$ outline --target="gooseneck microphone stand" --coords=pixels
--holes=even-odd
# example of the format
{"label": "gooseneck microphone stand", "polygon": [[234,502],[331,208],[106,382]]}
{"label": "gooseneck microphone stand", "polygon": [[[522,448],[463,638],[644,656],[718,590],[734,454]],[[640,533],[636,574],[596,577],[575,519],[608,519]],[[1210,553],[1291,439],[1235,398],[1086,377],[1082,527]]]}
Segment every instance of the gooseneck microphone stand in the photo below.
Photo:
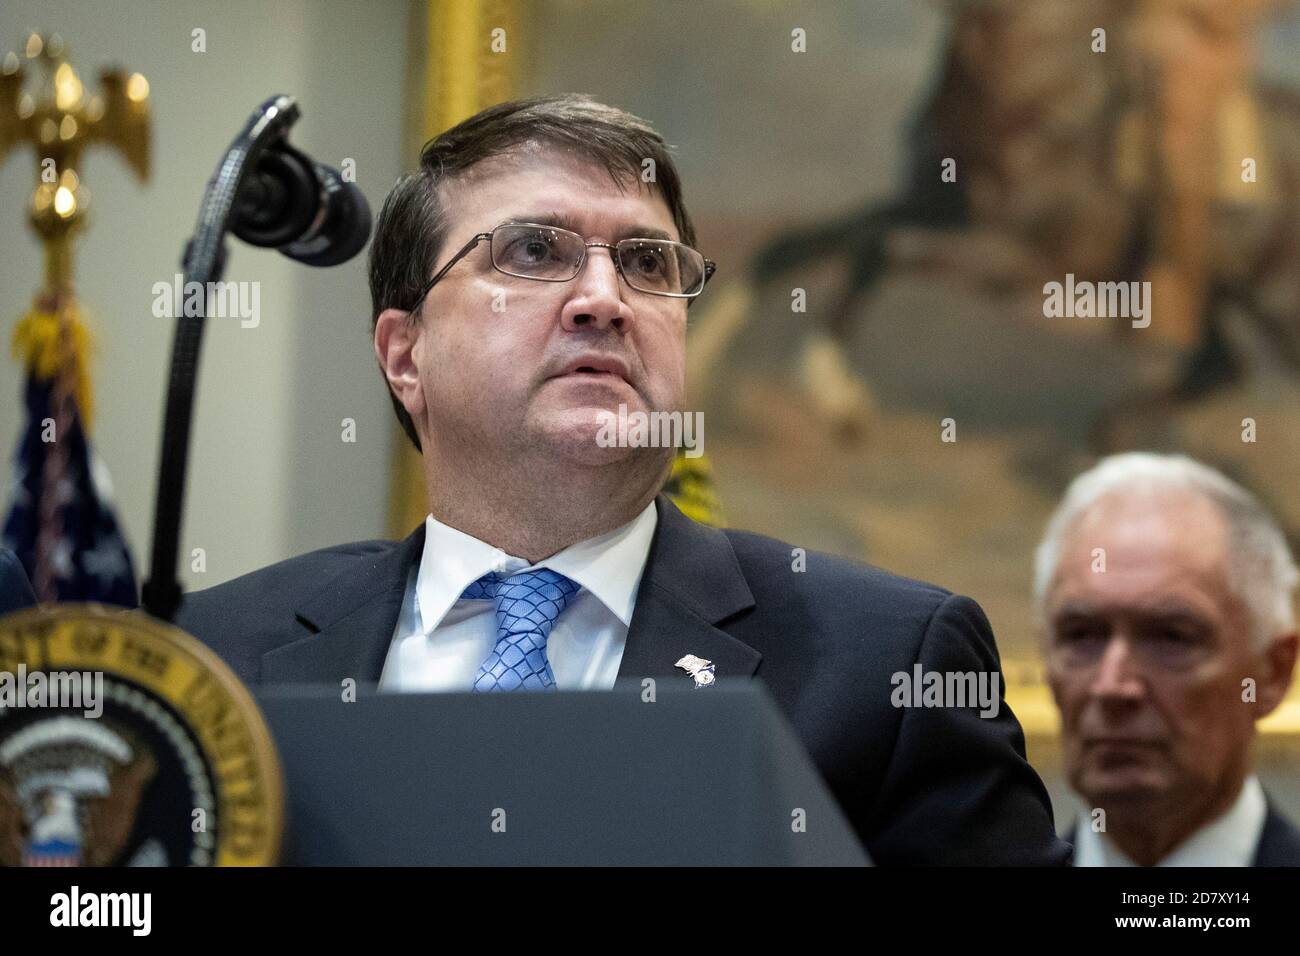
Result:
{"label": "gooseneck microphone stand", "polygon": [[157,486],[150,572],[142,592],[142,607],[154,617],[170,623],[181,603],[177,563],[195,385],[206,311],[208,282],[220,281],[226,263],[225,233],[233,229],[242,239],[250,228],[271,234],[281,230],[293,231],[294,223],[315,216],[314,197],[289,194],[265,198],[256,211],[255,222],[231,222],[250,175],[273,145],[282,148],[288,131],[301,115],[294,97],[278,94],[267,99],[253,114],[227,150],[205,190],[195,231],[186,245],[182,260],[185,289],[194,281],[205,291],[197,315],[187,315],[190,309],[180,308],[174,337]]}

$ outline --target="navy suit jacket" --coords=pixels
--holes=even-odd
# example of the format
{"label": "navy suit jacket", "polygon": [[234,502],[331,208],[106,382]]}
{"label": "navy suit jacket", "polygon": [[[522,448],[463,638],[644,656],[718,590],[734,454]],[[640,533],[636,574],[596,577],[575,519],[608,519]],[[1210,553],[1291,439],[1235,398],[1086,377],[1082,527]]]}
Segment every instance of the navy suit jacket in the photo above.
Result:
{"label": "navy suit jacket", "polygon": [[[990,624],[976,602],[934,586],[898,577],[867,565],[811,551],[804,571],[793,571],[791,545],[748,532],[715,529],[686,518],[666,496],[656,498],[659,519],[641,581],[618,678],[687,680],[674,663],[688,652],[714,662],[718,682],[761,679],[796,731],[873,858],[878,864],[1068,864],[1070,847],[1056,836],[1046,788],[1026,760],[1022,729],[1005,704],[988,720],[976,708],[894,708],[891,675],[921,664],[926,671],[1001,672]],[[176,623],[211,646],[246,683],[378,681],[390,646],[410,569],[423,555],[424,524],[402,542],[362,542],[316,551],[187,596]]]}
{"label": "navy suit jacket", "polygon": [[1300,830],[1277,811],[1270,801],[1265,823],[1252,865],[1258,867],[1300,867]]}
{"label": "navy suit jacket", "polygon": [[35,605],[35,596],[24,568],[13,551],[0,547],[0,614],[5,614]]}

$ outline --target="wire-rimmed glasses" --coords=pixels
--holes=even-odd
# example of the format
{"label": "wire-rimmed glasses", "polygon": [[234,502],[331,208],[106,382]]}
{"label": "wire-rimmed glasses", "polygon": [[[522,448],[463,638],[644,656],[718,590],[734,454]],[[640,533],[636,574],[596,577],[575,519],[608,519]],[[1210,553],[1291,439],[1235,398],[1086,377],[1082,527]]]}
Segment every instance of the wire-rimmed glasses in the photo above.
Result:
{"label": "wire-rimmed glasses", "polygon": [[484,240],[489,240],[493,268],[507,275],[539,281],[564,282],[576,278],[585,264],[588,248],[597,247],[608,249],[618,272],[631,289],[653,295],[690,299],[699,295],[716,269],[716,264],[688,245],[667,239],[649,238],[625,238],[614,244],[590,242],[572,231],[543,224],[508,222],[499,225],[489,232],[479,233],[463,246],[429,282],[410,311],[415,312],[434,285],[461,259]]}

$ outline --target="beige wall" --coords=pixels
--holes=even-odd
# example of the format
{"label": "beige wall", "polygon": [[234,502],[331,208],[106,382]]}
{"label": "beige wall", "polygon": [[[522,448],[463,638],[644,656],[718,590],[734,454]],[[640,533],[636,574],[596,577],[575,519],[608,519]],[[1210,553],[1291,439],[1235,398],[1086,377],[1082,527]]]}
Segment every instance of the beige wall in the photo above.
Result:
{"label": "beige wall", "polygon": [[[402,70],[407,19],[406,0],[235,2],[197,5],[125,0],[103,3],[6,0],[0,7],[0,54],[19,47],[28,29],[61,32],[84,82],[93,89],[100,66],[116,61],[144,73],[150,82],[154,122],[154,173],[142,187],[118,158],[102,148],[89,152],[80,173],[92,194],[91,223],[76,253],[77,287],[99,341],[93,376],[98,409],[94,440],[113,477],[119,512],[141,577],[147,565],[165,378],[174,322],[151,316],[152,285],[176,274],[183,243],[194,226],[202,191],[221,154],[256,105],[275,91],[295,94],[303,110],[292,141],[320,161],[337,167],[345,156],[356,160],[357,179],[375,211],[400,171]],[[260,281],[260,325],[243,329],[236,318],[209,321],[201,366],[182,552],[201,546],[208,556],[205,575],[183,569],[186,588],[205,587],[288,556],[341,541],[383,536],[392,415],[369,348],[368,300],[362,256],[334,269],[314,270],[232,240],[226,280]],[[0,322],[5,341],[41,281],[41,250],[25,224],[25,206],[34,180],[35,160],[30,150],[11,154],[0,172]],[[10,456],[22,424],[22,371],[8,357],[0,358],[0,467],[8,484]],[[191,30],[206,30],[207,53],[191,52]],[[342,443],[340,421],[356,420],[356,444]]]}

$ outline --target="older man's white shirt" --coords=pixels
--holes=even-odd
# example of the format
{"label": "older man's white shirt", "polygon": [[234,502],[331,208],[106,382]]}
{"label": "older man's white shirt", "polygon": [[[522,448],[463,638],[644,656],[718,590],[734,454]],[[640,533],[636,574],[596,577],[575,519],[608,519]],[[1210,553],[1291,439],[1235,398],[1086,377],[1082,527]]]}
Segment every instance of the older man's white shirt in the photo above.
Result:
{"label": "older man's white shirt", "polygon": [[545,567],[564,575],[582,587],[557,620],[547,643],[547,653],[558,689],[611,689],[621,663],[641,579],[657,523],[657,513],[653,500],[637,517],[617,530],[573,545],[535,565],[427,516],[424,547],[418,568],[411,568],[402,607],[379,684],[381,691],[468,691],[497,639],[497,623],[493,602],[461,600],[463,590],[490,570],[508,574]]}
{"label": "older man's white shirt", "polygon": [[[1252,865],[1267,816],[1267,804],[1261,784],[1256,776],[1252,775],[1246,779],[1235,802],[1224,814],[1199,829],[1155,866],[1162,867],[1205,866],[1247,867]],[[1076,823],[1074,842],[1074,866],[1096,866],[1130,867],[1138,865],[1112,843],[1106,834],[1093,831],[1090,817],[1081,815]]]}

